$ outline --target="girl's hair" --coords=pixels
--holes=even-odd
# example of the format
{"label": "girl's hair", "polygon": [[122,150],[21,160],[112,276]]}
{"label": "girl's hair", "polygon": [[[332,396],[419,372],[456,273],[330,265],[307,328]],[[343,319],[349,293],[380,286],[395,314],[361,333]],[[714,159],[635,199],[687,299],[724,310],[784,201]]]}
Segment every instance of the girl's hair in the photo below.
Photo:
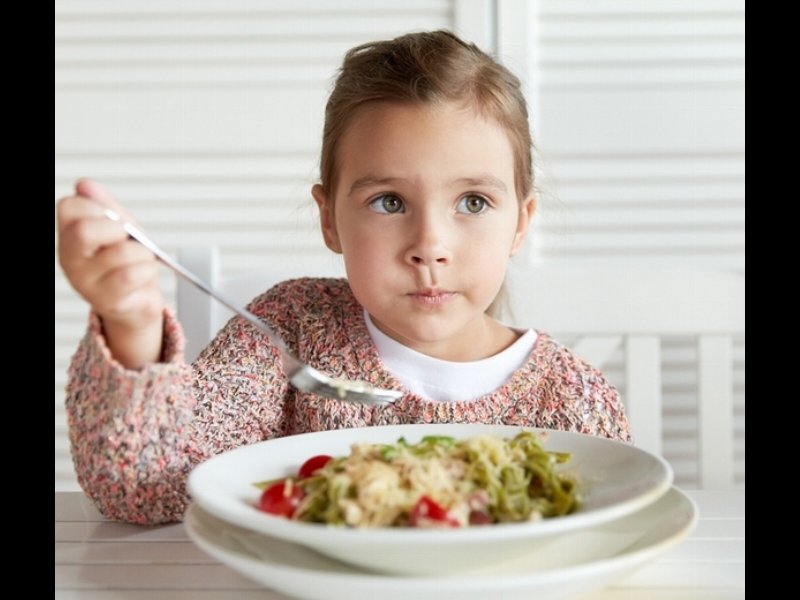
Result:
{"label": "girl's hair", "polygon": [[335,193],[337,166],[337,149],[343,135],[355,115],[362,106],[370,102],[431,103],[458,101],[475,109],[484,117],[492,119],[505,129],[511,142],[515,163],[515,186],[519,201],[524,200],[532,190],[533,183],[530,133],[526,103],[517,77],[473,44],[467,44],[449,31],[438,31],[408,34],[391,40],[364,44],[348,51],[327,104],[320,163],[321,185],[331,199]]}

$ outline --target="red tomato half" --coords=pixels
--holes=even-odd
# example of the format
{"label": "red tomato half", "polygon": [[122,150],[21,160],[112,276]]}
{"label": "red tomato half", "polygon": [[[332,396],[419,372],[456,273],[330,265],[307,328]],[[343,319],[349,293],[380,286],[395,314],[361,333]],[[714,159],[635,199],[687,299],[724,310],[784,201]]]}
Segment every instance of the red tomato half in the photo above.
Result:
{"label": "red tomato half", "polygon": [[427,496],[422,496],[410,513],[409,520],[410,525],[415,527],[436,526],[459,527],[458,521],[451,516],[446,509]]}
{"label": "red tomato half", "polygon": [[298,486],[285,481],[281,481],[273,484],[264,490],[260,498],[259,507],[261,511],[276,515],[291,518],[293,514],[303,497],[303,492]]}
{"label": "red tomato half", "polygon": [[325,466],[332,460],[332,456],[326,455],[316,455],[305,461],[299,469],[298,476],[301,479],[309,477]]}

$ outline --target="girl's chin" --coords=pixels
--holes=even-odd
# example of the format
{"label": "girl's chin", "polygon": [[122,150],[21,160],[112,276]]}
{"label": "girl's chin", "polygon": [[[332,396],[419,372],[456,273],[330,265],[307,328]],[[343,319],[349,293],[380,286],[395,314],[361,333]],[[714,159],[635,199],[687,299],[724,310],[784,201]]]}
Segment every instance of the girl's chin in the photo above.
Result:
{"label": "girl's chin", "polygon": [[398,330],[382,331],[397,342],[413,350],[429,356],[446,360],[458,361],[471,360],[464,357],[465,350],[474,350],[474,341],[473,336],[460,335],[449,327],[431,327],[410,328],[405,327]]}

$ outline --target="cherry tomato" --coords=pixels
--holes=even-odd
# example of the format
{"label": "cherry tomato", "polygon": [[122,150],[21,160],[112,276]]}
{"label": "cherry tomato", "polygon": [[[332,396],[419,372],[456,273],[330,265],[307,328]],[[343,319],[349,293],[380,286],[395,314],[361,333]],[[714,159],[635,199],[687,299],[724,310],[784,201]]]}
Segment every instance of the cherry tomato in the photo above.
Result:
{"label": "cherry tomato", "polygon": [[332,460],[332,456],[326,455],[317,455],[310,458],[303,463],[299,469],[298,476],[301,479],[309,477],[325,466]]}
{"label": "cherry tomato", "polygon": [[422,496],[411,511],[409,518],[409,522],[411,526],[429,526],[433,525],[451,527],[459,527],[458,521],[451,516],[446,509],[427,496]]}
{"label": "cherry tomato", "polygon": [[295,485],[290,481],[281,481],[271,485],[264,490],[260,498],[259,505],[260,510],[275,515],[291,518],[293,514],[303,497],[303,493],[299,486]]}
{"label": "cherry tomato", "polygon": [[469,525],[481,525],[492,524],[494,520],[489,510],[489,497],[487,492],[483,490],[478,490],[469,497],[468,503],[470,508],[469,521]]}
{"label": "cherry tomato", "polygon": [[487,525],[492,524],[494,520],[492,516],[489,512],[481,510],[472,510],[469,515],[469,525]]}

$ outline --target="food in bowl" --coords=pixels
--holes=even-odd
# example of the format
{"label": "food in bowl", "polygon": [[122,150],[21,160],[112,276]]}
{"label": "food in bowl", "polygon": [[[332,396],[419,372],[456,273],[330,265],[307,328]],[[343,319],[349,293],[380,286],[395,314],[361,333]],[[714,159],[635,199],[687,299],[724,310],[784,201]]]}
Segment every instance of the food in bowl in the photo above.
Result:
{"label": "food in bowl", "polygon": [[579,507],[579,498],[575,480],[555,467],[568,461],[570,454],[545,450],[538,435],[530,431],[523,431],[511,438],[483,435],[461,440],[448,436],[426,436],[413,445],[401,438],[394,444],[352,444],[350,455],[336,458],[325,455],[311,456],[298,470],[297,476],[259,484],[264,490],[259,500],[259,508],[266,512],[300,521],[361,528],[380,527],[450,527],[532,521],[569,514]]}

